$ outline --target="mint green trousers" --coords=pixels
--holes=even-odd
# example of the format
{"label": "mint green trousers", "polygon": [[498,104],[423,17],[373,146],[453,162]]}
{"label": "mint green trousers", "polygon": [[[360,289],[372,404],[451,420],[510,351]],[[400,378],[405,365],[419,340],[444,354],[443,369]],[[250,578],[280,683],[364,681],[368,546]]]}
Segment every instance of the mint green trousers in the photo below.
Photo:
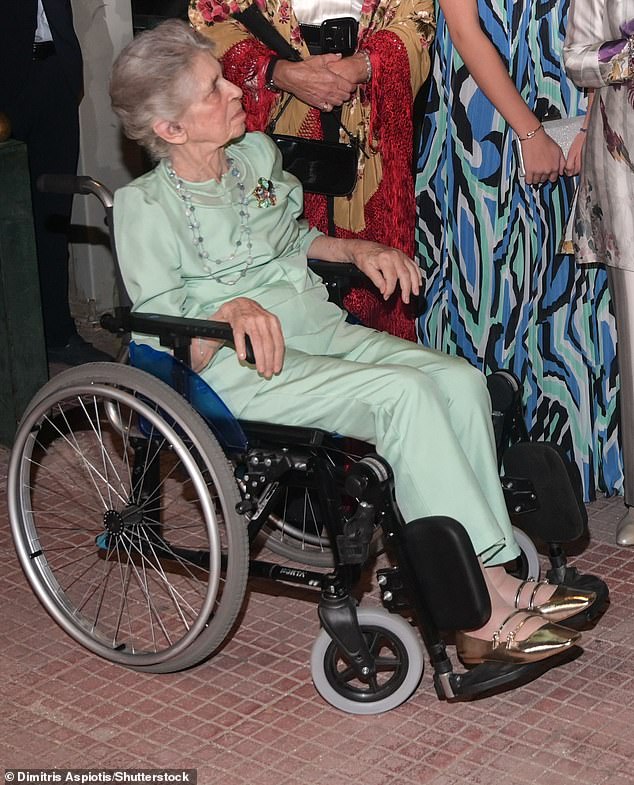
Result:
{"label": "mint green trousers", "polygon": [[484,376],[467,362],[382,333],[336,319],[334,323],[317,319],[322,329],[289,336],[282,373],[269,380],[260,377],[252,367],[239,364],[234,352],[226,347],[202,374],[237,416],[243,419],[316,427],[371,442],[393,468],[397,503],[406,521],[437,514],[456,518],[467,530],[476,552],[487,565],[503,564],[520,554],[513,536],[497,470],[490,401]]}

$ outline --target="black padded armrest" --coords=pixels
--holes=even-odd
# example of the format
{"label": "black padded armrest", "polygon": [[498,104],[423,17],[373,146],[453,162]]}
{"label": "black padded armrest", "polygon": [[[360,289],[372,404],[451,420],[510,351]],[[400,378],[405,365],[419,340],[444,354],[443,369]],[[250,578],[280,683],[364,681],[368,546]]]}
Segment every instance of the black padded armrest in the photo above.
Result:
{"label": "black padded armrest", "polygon": [[332,279],[347,280],[361,280],[366,278],[366,275],[353,264],[318,260],[319,259],[308,259],[308,265],[312,271],[321,277],[327,282]]}
{"label": "black padded armrest", "polygon": [[[231,326],[226,322],[170,316],[154,313],[131,312],[127,309],[117,309],[116,315],[105,314],[101,319],[101,323],[104,328],[114,332],[136,332],[159,337],[160,345],[177,350],[189,346],[192,338],[204,338],[224,341],[233,345],[233,332]],[[246,361],[254,365],[255,358],[250,340],[247,335],[246,344]]]}
{"label": "black padded armrest", "polygon": [[131,312],[129,317],[130,331],[155,335],[161,339],[163,335],[168,338],[172,336],[191,339],[197,337],[227,341],[233,343],[233,331],[228,323],[209,320],[170,316],[153,313]]}

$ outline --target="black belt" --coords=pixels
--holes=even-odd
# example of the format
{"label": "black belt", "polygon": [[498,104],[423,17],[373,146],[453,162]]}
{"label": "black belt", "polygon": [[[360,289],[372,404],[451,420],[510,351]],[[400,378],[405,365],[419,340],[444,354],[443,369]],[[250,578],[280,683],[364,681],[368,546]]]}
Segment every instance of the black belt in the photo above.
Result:
{"label": "black belt", "polygon": [[34,42],[32,50],[32,61],[39,61],[44,60],[56,53],[55,44],[51,41],[47,41],[43,42]]}

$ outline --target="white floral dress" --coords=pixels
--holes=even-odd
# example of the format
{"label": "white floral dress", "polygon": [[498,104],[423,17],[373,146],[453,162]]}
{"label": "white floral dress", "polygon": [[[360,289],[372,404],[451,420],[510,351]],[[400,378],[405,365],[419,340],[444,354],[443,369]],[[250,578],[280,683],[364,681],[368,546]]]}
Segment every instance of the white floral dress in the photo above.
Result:
{"label": "white floral dress", "polygon": [[634,270],[634,0],[571,0],[564,54],[566,71],[579,87],[596,88],[589,122],[573,232],[573,239],[577,260],[582,263],[601,263],[622,269]]}

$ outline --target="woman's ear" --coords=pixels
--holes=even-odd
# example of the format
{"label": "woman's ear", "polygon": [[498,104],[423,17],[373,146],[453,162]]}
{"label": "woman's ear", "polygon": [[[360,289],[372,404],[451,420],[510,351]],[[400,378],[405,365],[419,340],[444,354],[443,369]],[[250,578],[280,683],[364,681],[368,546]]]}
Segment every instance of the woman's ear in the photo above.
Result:
{"label": "woman's ear", "polygon": [[177,122],[169,120],[156,120],[152,127],[156,135],[170,144],[183,144],[187,139],[187,135],[185,129]]}

